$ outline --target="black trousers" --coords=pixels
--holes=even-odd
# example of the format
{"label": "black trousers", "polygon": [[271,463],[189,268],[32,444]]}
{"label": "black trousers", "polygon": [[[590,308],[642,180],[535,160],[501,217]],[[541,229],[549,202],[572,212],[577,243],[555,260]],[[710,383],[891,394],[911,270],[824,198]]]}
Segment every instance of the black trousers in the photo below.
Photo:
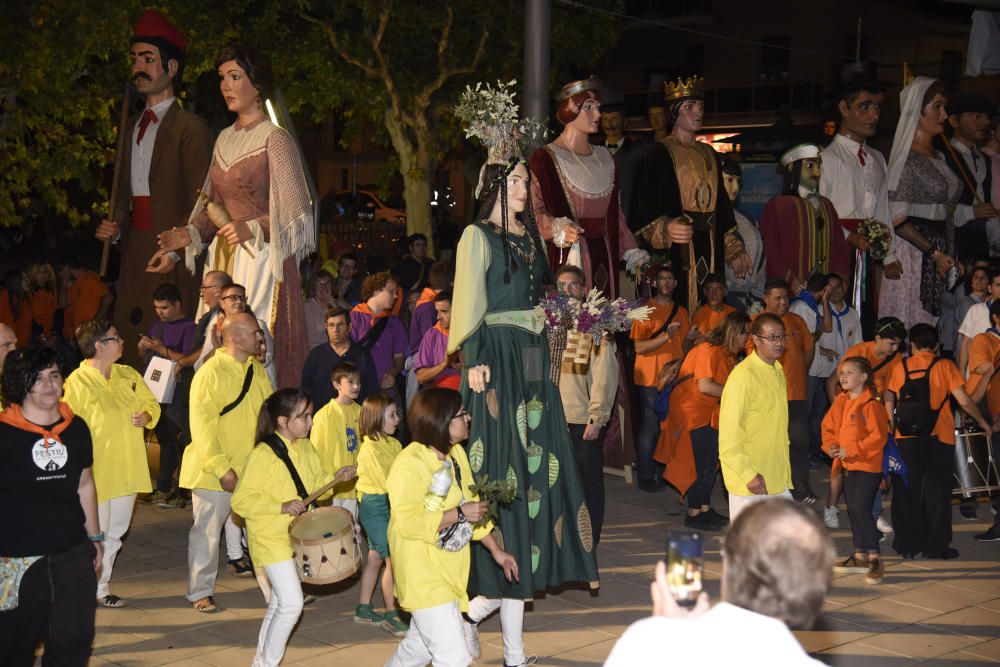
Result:
{"label": "black trousers", "polygon": [[891,506],[891,515],[895,532],[893,547],[899,554],[914,555],[923,552],[937,554],[949,547],[952,537],[951,500],[954,469],[954,446],[944,444],[932,436],[898,438],[897,444],[908,469],[908,484],[898,477],[894,479]]}
{"label": "black trousers", "polygon": [[173,474],[179,471],[183,450],[190,441],[190,436],[180,424],[186,424],[185,411],[175,410],[168,405],[163,405],[160,419],[154,429],[160,449],[160,454],[157,484],[157,490],[166,493],[172,493],[177,488],[177,481]]}
{"label": "black trousers", "polygon": [[688,509],[698,509],[705,505],[710,505],[712,492],[718,469],[719,459],[719,431],[709,426],[705,426],[694,430],[690,434],[696,469],[696,479],[686,492],[687,503]]}
{"label": "black trousers", "polygon": [[603,444],[606,432],[607,426],[601,428],[600,432],[595,440],[584,440],[583,436],[586,426],[582,424],[568,424],[571,439],[574,445],[576,460],[582,484],[590,518],[594,542],[599,544],[605,511],[605,491],[603,473]]}
{"label": "black trousers", "polygon": [[853,538],[854,550],[859,553],[878,554],[880,536],[872,510],[873,503],[883,477],[882,473],[843,469],[844,491]]}
{"label": "black trousers", "polygon": [[788,404],[788,415],[789,423],[788,428],[790,443],[789,453],[792,482],[794,487],[791,491],[794,498],[800,500],[814,494],[811,488],[809,476],[810,472],[809,461],[809,403],[804,400],[790,400]]}
{"label": "black trousers", "polygon": [[13,610],[0,612],[0,662],[9,667],[31,667],[34,663],[34,653],[40,641],[44,644],[43,665],[55,667],[86,667],[89,661],[95,632],[96,598],[97,579],[93,564],[96,549],[90,542],[84,541],[64,552],[44,557],[30,566],[23,577],[19,591],[19,605]]}

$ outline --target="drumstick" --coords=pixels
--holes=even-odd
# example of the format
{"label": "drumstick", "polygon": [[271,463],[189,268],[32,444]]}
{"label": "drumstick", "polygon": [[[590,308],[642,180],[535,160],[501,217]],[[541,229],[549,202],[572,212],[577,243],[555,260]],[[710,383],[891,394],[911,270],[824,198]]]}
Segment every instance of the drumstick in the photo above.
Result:
{"label": "drumstick", "polygon": [[342,480],[335,479],[320,488],[310,495],[303,499],[303,502],[307,507],[324,493],[332,488]]}

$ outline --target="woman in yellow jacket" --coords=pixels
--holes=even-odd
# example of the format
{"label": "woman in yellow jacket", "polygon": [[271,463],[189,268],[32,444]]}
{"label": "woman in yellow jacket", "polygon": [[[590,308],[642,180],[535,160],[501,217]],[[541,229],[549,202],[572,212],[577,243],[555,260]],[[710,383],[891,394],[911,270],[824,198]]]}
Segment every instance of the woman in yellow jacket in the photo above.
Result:
{"label": "woman in yellow jacket", "polygon": [[[250,454],[232,497],[232,511],[245,519],[250,553],[256,567],[263,568],[270,586],[268,605],[260,632],[253,667],[272,667],[280,664],[291,632],[303,609],[303,594],[293,560],[293,552],[288,530],[291,520],[307,509],[297,492],[290,470],[271,447],[284,447],[308,494],[326,484],[319,456],[307,437],[312,426],[313,406],[308,394],[297,389],[285,388],[274,393],[261,405],[256,434],[257,444]],[[348,466],[336,471],[335,480],[344,481],[355,477],[355,467]]]}
{"label": "woman in yellow jacket", "polygon": [[[461,613],[468,610],[467,588],[470,568],[470,544],[456,536],[468,533],[468,526],[472,527],[471,538],[480,540],[509,581],[519,580],[517,561],[503,550],[491,534],[493,523],[484,519],[488,506],[470,491],[474,481],[466,454],[460,443],[468,437],[469,416],[462,406],[460,393],[447,388],[429,388],[418,393],[411,402],[406,418],[414,441],[398,455],[386,480],[391,510],[388,533],[389,548],[392,555],[396,595],[401,606],[412,613],[409,631],[385,667],[421,667],[430,664],[452,667],[465,667],[473,661],[467,641],[456,641],[466,635]],[[431,488],[432,478],[442,471],[451,478],[447,491]]]}
{"label": "woman in yellow jacket", "polygon": [[885,575],[879,548],[880,537],[872,507],[883,476],[883,458],[889,432],[889,418],[875,386],[873,369],[867,359],[860,357],[848,357],[841,362],[839,369],[839,381],[843,392],[836,397],[822,422],[823,449],[830,456],[841,461],[843,466],[842,476],[854,543],[854,554],[834,566],[834,571],[840,573],[864,573],[868,584],[881,584]]}
{"label": "woman in yellow jacket", "polygon": [[[400,421],[395,401],[386,392],[379,392],[366,398],[362,406],[359,421],[359,429],[362,440],[357,457],[357,480],[356,487],[359,504],[359,518],[368,539],[368,559],[361,578],[358,604],[353,621],[363,624],[377,624],[397,636],[404,636],[409,627],[400,617],[394,601],[392,568],[389,553],[387,533],[390,514],[386,484],[391,467],[403,447],[393,436]],[[386,610],[383,616],[371,610],[374,591],[383,563],[386,567],[381,578],[381,588]]]}
{"label": "woman in yellow jacket", "polygon": [[125,602],[108,591],[114,563],[122,544],[122,538],[129,528],[137,494],[152,491],[144,438],[144,429],[152,429],[160,417],[160,406],[140,374],[129,366],[117,364],[123,353],[123,341],[114,325],[108,321],[90,320],[81,324],[75,332],[76,340],[84,358],[79,367],[68,376],[64,384],[64,402],[89,425],[93,440],[93,473],[97,495],[100,530],[105,536],[105,547],[97,589],[98,606],[121,607]]}

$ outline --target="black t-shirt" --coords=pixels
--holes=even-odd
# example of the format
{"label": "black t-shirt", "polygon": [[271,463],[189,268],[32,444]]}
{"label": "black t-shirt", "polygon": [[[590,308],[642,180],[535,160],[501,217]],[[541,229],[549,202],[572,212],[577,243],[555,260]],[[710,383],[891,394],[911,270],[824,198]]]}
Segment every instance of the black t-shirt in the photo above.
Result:
{"label": "black t-shirt", "polygon": [[92,466],[93,452],[91,434],[83,418],[75,417],[72,422],[59,436],[63,444],[52,440],[45,444],[40,434],[22,430],[0,422],[0,514],[4,523],[0,530],[0,556],[35,556],[61,553],[86,539],[85,518],[78,493],[81,471]]}

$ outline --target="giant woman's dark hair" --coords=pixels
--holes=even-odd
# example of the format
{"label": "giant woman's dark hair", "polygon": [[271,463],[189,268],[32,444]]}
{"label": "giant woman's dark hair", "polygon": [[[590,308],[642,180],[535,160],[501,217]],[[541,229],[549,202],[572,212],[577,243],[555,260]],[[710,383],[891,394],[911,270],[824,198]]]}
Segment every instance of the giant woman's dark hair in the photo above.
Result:
{"label": "giant woman's dark hair", "polygon": [[[509,285],[511,270],[517,270],[517,265],[511,261],[508,218],[506,177],[522,162],[519,158],[513,158],[505,164],[491,163],[483,167],[481,192],[478,199],[480,206],[476,221],[484,221],[488,219],[499,198],[501,204],[501,231],[504,254],[504,283]],[[519,218],[529,234],[539,253],[545,258],[546,249],[539,232],[533,212],[530,191],[525,203],[525,207]],[[546,269],[545,282],[550,280]],[[531,173],[528,169],[529,178],[528,183],[530,184]]]}

